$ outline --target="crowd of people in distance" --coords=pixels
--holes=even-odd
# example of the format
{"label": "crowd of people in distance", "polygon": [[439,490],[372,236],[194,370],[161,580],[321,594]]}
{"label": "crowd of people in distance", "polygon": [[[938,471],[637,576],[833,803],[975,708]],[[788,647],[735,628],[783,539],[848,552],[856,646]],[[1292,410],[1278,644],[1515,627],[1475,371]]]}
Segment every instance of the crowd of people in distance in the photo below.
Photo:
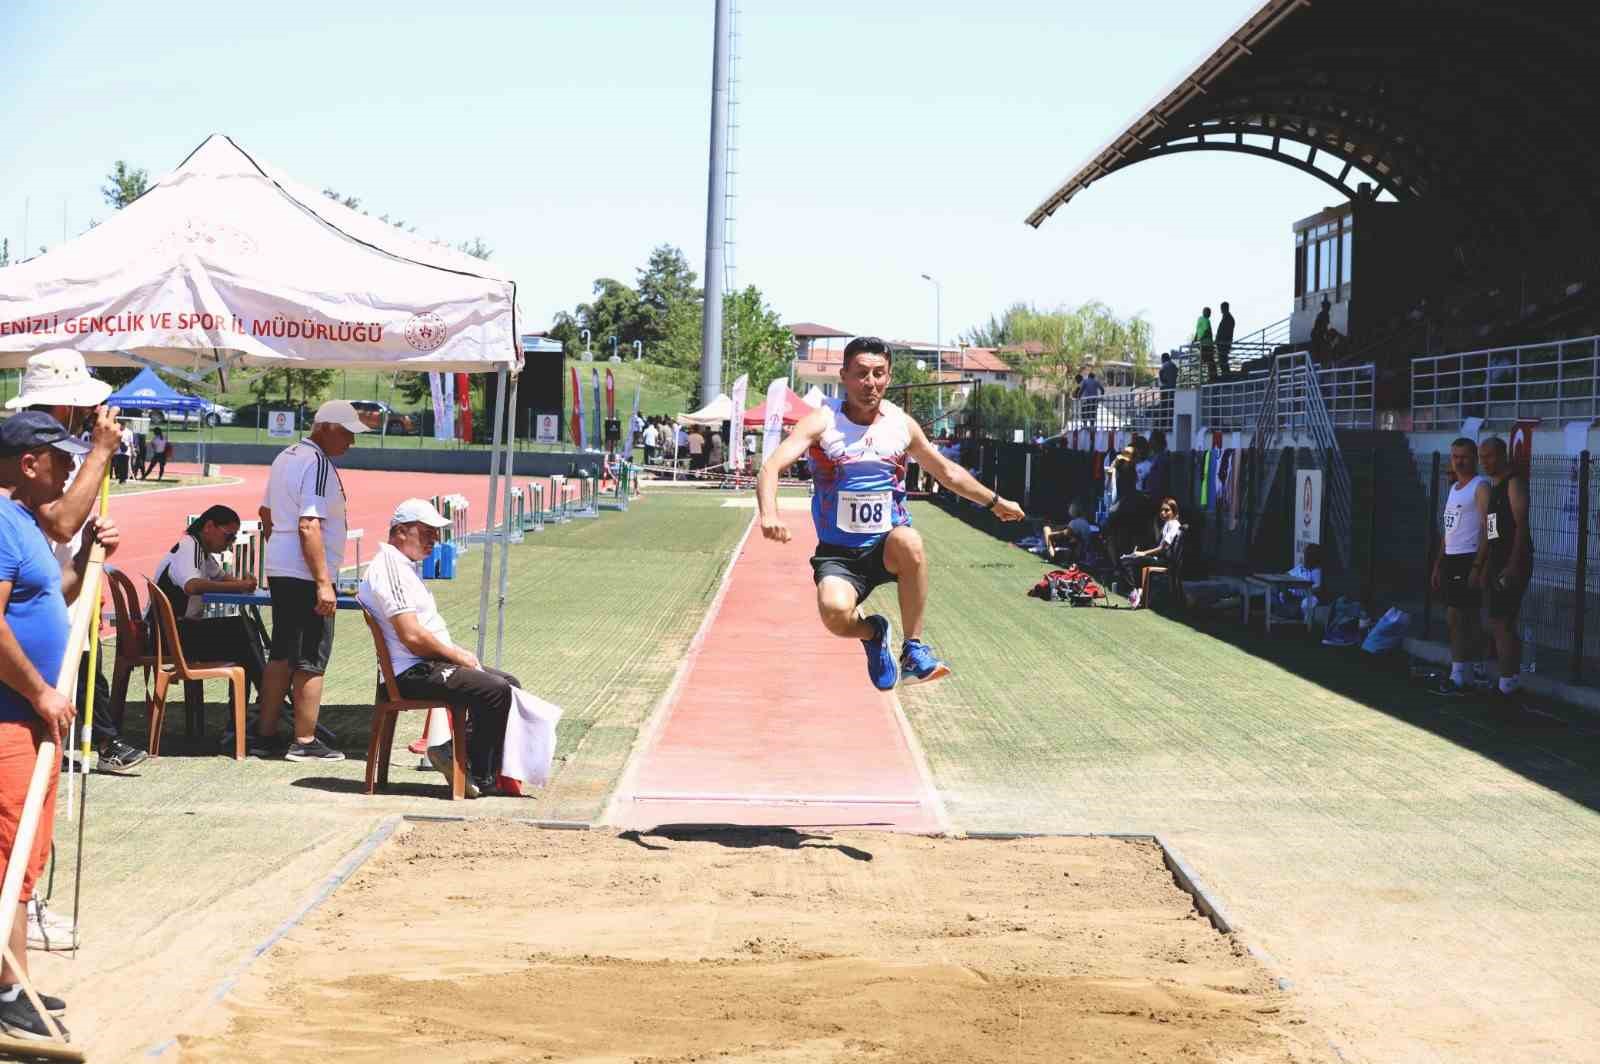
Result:
{"label": "crowd of people in distance", "polygon": [[118,484],[126,484],[130,478],[146,480],[151,472],[156,471],[156,481],[163,480],[171,451],[171,444],[162,428],[155,428],[148,440],[124,421],[121,426],[117,447],[111,458],[111,475]]}

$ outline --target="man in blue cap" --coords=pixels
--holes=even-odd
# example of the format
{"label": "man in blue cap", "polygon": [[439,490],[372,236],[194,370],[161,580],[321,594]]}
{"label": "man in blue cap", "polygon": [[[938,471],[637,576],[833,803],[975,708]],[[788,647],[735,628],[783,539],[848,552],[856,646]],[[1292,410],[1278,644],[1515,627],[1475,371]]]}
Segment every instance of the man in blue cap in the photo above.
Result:
{"label": "man in blue cap", "polygon": [[[27,410],[0,423],[0,853],[26,864],[21,897],[13,920],[9,945],[21,972],[0,965],[0,1028],[15,1036],[38,1039],[50,1036],[44,1021],[21,991],[18,974],[26,974],[27,904],[50,851],[59,759],[52,759],[51,779],[30,853],[12,853],[39,745],[47,739],[61,746],[76,707],[55,686],[68,652],[69,615],[66,604],[77,597],[92,543],[115,544],[115,526],[102,527],[92,519],[71,567],[62,569],[38,523],[40,510],[63,496],[75,459],[89,450],[47,413]],[[45,1008],[59,1016],[66,1008],[58,998],[40,995]]]}

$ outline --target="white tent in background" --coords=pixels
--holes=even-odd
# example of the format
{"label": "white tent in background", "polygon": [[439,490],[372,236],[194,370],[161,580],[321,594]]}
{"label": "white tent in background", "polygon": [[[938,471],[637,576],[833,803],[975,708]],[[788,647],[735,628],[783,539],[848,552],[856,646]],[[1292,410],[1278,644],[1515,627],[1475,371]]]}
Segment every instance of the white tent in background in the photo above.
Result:
{"label": "white tent in background", "polygon": [[[500,475],[512,472],[505,422],[515,394],[506,379],[520,368],[515,283],[489,264],[353,211],[260,163],[226,136],[213,135],[143,195],[98,226],[38,257],[0,270],[0,366],[20,367],[28,355],[57,346],[78,350],[91,364],[155,364],[195,380],[212,369],[237,364],[277,367],[498,373],[488,515],[494,525]],[[492,549],[486,548],[477,655],[484,657]],[[508,504],[496,535],[501,543],[500,602],[506,595]]]}
{"label": "white tent in background", "polygon": [[734,413],[733,404],[730,396],[724,393],[719,393],[716,398],[698,411],[678,415],[675,420],[681,425],[718,425],[730,420]]}
{"label": "white tent in background", "polygon": [[278,365],[297,361],[321,368],[480,372],[519,365],[514,283],[488,264],[353,211],[260,164],[225,136],[213,135],[145,194],[98,226],[45,254],[0,271],[0,354],[23,355],[51,347],[72,347],[97,364],[143,361],[202,371],[215,362]]}
{"label": "white tent in background", "polygon": [[825,397],[820,387],[813,384],[802,397],[803,401],[809,406],[816,408],[820,408]]}

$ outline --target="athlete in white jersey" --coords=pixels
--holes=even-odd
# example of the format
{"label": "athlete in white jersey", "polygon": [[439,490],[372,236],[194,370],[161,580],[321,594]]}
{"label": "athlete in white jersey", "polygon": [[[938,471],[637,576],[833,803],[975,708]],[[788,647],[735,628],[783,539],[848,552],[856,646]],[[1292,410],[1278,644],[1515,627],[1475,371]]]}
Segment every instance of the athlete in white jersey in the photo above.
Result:
{"label": "athlete in white jersey", "polygon": [[[763,536],[771,540],[788,543],[791,534],[776,508],[778,471],[808,455],[816,488],[811,511],[820,544],[812,560],[820,618],[831,633],[864,642],[870,679],[878,689],[893,689],[903,671],[907,683],[929,682],[948,675],[950,670],[921,639],[928,584],[928,564],[923,542],[905,506],[905,470],[908,456],[952,492],[984,505],[1005,522],[1023,518],[1023,508],[986,488],[968,472],[933,449],[918,422],[883,397],[890,379],[890,351],[877,337],[857,337],[847,345],[840,374],[843,395],[804,417],[760,469],[757,494]],[[892,630],[887,617],[863,614],[860,605],[877,585],[897,582],[902,622],[906,631],[898,666],[892,651]]]}
{"label": "athlete in white jersey", "polygon": [[1461,697],[1471,684],[1471,663],[1480,648],[1479,618],[1482,602],[1483,566],[1478,556],[1484,516],[1490,491],[1487,479],[1477,474],[1477,444],[1465,436],[1451,443],[1451,469],[1455,480],[1449,488],[1442,515],[1443,548],[1435,559],[1431,580],[1434,593],[1444,592],[1451,649],[1451,673],[1434,691],[1443,697]]}

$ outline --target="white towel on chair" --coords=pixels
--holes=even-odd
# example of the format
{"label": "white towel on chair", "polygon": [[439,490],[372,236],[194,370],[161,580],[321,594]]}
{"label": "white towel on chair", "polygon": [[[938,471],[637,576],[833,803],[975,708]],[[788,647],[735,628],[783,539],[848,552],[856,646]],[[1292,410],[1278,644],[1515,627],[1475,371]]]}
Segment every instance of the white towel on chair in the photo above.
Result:
{"label": "white towel on chair", "polygon": [[535,786],[543,786],[549,779],[556,742],[556,728],[563,710],[521,689],[514,689],[512,706],[507,719],[502,756],[501,775]]}

